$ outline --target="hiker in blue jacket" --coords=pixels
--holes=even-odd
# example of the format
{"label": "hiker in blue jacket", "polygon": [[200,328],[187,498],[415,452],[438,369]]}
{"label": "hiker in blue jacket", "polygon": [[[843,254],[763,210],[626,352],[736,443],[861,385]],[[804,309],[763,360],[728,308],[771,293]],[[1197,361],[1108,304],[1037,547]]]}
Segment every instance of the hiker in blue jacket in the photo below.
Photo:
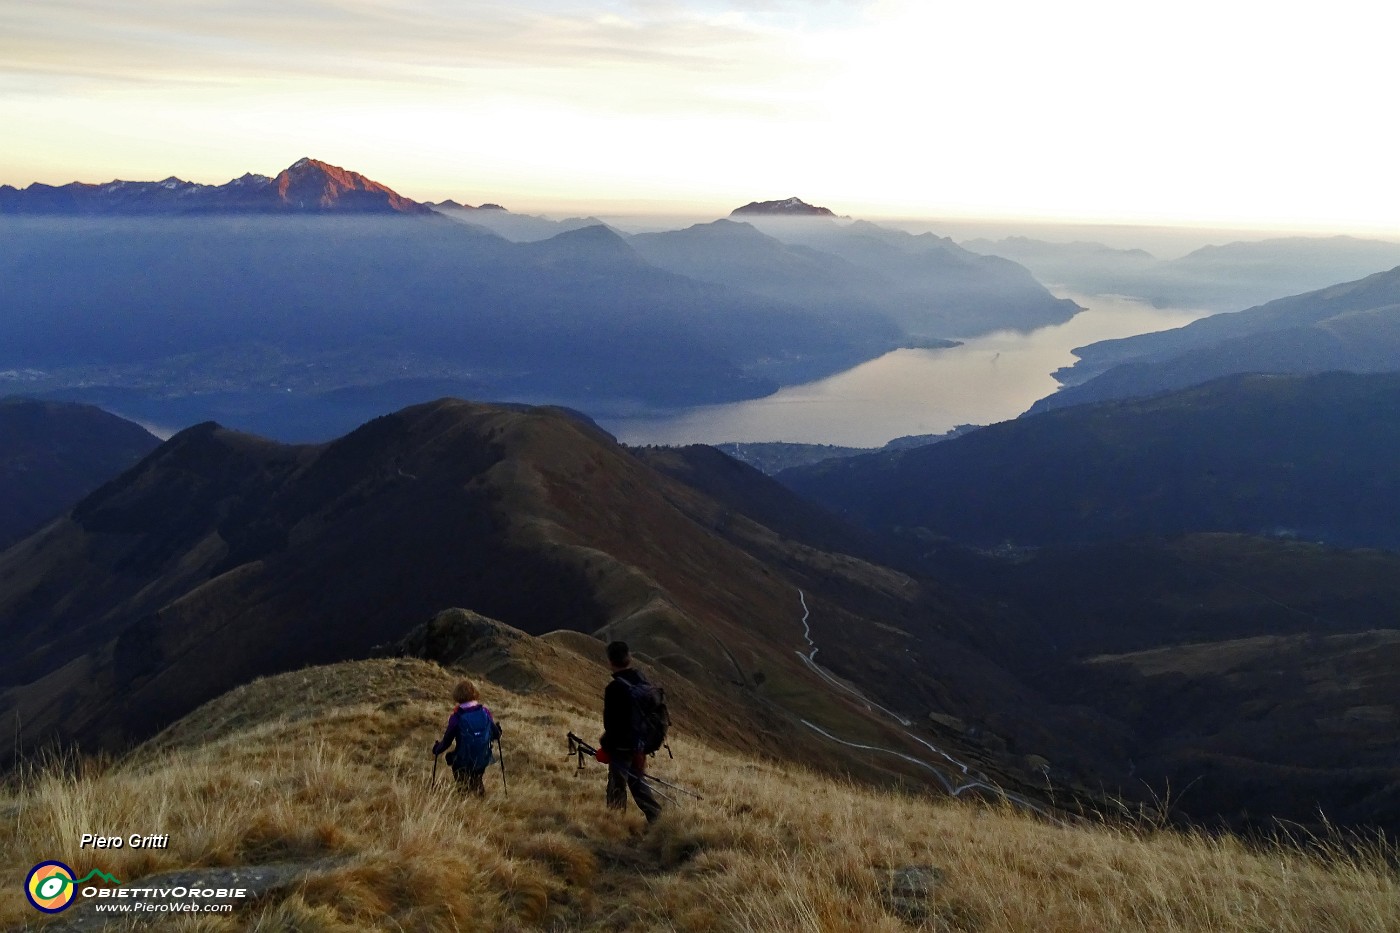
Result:
{"label": "hiker in blue jacket", "polygon": [[501,730],[488,708],[481,704],[478,689],[471,680],[462,680],[453,689],[453,698],[457,704],[449,719],[442,739],[433,746],[434,758],[456,743],[455,752],[449,752],[445,759],[452,768],[456,780],[468,790],[479,795],[485,795],[483,779],[485,770],[494,760],[491,745],[501,737]]}

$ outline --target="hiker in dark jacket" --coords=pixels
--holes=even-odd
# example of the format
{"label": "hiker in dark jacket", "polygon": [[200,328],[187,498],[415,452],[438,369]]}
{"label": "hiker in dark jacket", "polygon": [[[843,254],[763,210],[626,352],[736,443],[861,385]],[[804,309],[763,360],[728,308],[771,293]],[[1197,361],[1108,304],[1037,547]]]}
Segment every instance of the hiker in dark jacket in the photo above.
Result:
{"label": "hiker in dark jacket", "polygon": [[490,744],[500,738],[501,730],[488,708],[481,704],[478,689],[471,680],[462,680],[453,689],[453,698],[458,704],[449,718],[444,735],[432,748],[435,757],[456,743],[456,751],[448,753],[446,760],[459,784],[479,795],[484,795],[483,774],[494,759]]}
{"label": "hiker in dark jacket", "polygon": [[662,808],[645,780],[646,755],[634,725],[633,699],[628,686],[649,683],[646,677],[632,666],[629,648],[625,642],[613,641],[607,645],[606,653],[614,676],[604,691],[604,733],[600,739],[600,747],[607,755],[609,771],[606,799],[609,809],[625,810],[628,789],[649,823],[658,817]]}

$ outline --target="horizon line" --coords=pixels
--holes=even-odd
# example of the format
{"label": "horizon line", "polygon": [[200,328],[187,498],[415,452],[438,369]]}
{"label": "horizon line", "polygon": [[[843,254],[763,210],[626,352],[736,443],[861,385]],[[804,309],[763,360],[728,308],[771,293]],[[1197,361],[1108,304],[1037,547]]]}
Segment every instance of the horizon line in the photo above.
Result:
{"label": "horizon line", "polygon": [[[756,201],[781,200],[795,196],[806,203],[830,208],[839,220],[876,220],[899,224],[926,225],[940,223],[997,226],[1076,227],[1126,230],[1205,231],[1345,236],[1350,235],[1400,241],[1400,225],[1356,220],[1349,221],[1300,218],[1201,218],[1140,214],[1017,212],[1001,207],[980,208],[965,206],[912,210],[868,202],[848,208],[831,206],[838,201],[787,194],[774,198],[762,197],[734,198],[737,207]],[[436,195],[416,196],[391,183],[316,157],[299,157],[358,174],[418,203],[430,205],[449,200],[464,204],[500,204],[510,213],[568,219],[591,216],[642,220],[728,220],[734,208],[716,207],[720,199],[709,196],[702,201],[637,196],[593,197],[533,197],[524,191],[470,198],[436,189]],[[116,182],[157,182],[172,178],[196,184],[220,186],[236,179],[238,175],[219,181],[204,181],[171,173],[155,179],[116,178],[95,182],[76,179],[57,183],[35,180],[22,184],[0,180],[0,185],[23,191],[36,184],[54,187],[77,184],[99,187]]]}

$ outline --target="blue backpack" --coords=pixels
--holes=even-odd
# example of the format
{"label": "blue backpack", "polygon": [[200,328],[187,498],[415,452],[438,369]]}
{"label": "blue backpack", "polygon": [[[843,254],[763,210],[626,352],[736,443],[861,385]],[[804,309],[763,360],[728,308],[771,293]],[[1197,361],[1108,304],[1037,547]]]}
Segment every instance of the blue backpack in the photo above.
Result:
{"label": "blue backpack", "polygon": [[489,712],[484,706],[477,706],[471,709],[459,711],[457,748],[451,765],[454,769],[472,772],[483,772],[493,761],[492,744],[499,733]]}

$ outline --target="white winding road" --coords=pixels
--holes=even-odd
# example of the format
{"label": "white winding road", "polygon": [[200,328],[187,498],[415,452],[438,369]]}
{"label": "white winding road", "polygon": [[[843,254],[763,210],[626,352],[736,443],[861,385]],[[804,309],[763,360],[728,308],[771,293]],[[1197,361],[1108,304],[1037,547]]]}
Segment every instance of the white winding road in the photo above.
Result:
{"label": "white winding road", "polygon": [[[950,779],[940,768],[924,760],[892,749],[852,742],[840,738],[806,719],[801,719],[802,724],[831,741],[849,748],[892,755],[931,772],[950,795],[956,798],[971,790],[984,790],[1057,823],[1061,822],[1039,805],[1021,796],[1010,793],[987,781],[979,773],[974,779],[959,783]],[[809,620],[810,612],[803,593],[799,588],[799,597],[803,611],[801,620],[804,630],[804,638],[810,650],[804,653],[800,650],[796,652],[808,667],[830,684],[855,696],[870,710],[878,710],[899,724],[904,735],[928,749],[958,769],[964,777],[971,774],[969,766],[935,745],[908,731],[911,721],[871,700],[858,690],[840,680],[816,663],[815,657],[819,650],[811,635]]]}

